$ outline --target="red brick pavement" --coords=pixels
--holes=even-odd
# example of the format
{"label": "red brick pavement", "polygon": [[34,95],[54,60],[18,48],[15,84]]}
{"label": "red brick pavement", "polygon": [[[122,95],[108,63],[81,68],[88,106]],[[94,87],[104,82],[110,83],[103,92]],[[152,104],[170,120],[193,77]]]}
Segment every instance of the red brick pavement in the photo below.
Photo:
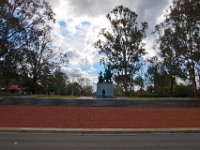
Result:
{"label": "red brick pavement", "polygon": [[200,108],[130,108],[120,107],[122,108],[114,107],[72,107],[62,106],[64,107],[56,106],[20,106],[4,105],[0,105],[0,127],[45,127],[68,128],[175,128],[200,127]]}

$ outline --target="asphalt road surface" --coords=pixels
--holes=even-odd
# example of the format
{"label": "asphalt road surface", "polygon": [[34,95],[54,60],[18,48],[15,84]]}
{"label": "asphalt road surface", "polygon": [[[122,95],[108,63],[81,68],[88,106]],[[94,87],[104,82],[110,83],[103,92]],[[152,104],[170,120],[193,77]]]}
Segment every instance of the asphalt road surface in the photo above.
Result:
{"label": "asphalt road surface", "polygon": [[174,150],[185,150],[192,149],[196,150],[200,148],[200,134],[157,134],[125,135],[80,135],[58,134],[38,134],[16,133],[0,133],[0,150],[19,150],[23,149],[34,150],[43,150],[47,149],[49,150],[62,149],[85,150],[91,149],[98,150],[107,149],[112,150],[120,150],[124,149],[128,150],[139,149],[158,150],[162,149],[163,150],[167,149]]}

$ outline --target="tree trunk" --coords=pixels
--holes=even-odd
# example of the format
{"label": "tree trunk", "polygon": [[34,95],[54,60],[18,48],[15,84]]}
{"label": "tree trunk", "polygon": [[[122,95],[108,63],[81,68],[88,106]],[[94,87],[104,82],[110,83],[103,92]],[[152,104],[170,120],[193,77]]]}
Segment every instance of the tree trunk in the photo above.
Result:
{"label": "tree trunk", "polygon": [[197,97],[197,95],[196,82],[195,77],[192,78],[192,83],[194,95],[194,97]]}
{"label": "tree trunk", "polygon": [[191,63],[190,66],[191,67],[190,70],[190,78],[192,83],[193,89],[194,98],[195,97],[197,97],[197,93],[196,84],[195,75],[195,71],[194,67],[195,67],[194,63]]}
{"label": "tree trunk", "polygon": [[37,77],[34,73],[33,80],[33,85],[32,94],[36,94],[37,84]]}
{"label": "tree trunk", "polygon": [[125,95],[125,96],[129,96],[128,95],[127,82],[127,80],[126,76],[125,74],[124,83]]}
{"label": "tree trunk", "polygon": [[170,76],[170,97],[174,96],[173,95],[173,86],[174,80],[173,76]]}
{"label": "tree trunk", "polygon": [[126,54],[125,55],[125,68],[124,66],[125,74],[125,80],[124,78],[125,85],[124,83],[125,91],[125,95],[128,96],[129,96],[127,87],[128,83],[127,85],[128,80],[127,71],[127,67]]}

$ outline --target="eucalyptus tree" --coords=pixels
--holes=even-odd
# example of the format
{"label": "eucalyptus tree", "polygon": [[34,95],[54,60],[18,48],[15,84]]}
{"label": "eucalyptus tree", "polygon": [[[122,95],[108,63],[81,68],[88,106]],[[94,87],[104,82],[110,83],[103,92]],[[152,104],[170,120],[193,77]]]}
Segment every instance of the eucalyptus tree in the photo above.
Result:
{"label": "eucalyptus tree", "polygon": [[[17,7],[16,4],[11,5],[9,0],[2,0],[0,3],[0,62],[1,60],[0,67],[0,77],[1,83],[6,81],[7,84],[6,85],[4,84],[3,86],[8,86],[9,82],[8,80],[11,79],[15,78],[17,73],[17,68],[18,62],[23,59],[21,59],[23,55],[19,48],[20,43],[20,33],[23,31],[22,26],[20,23],[20,19],[14,15],[16,11],[15,11]],[[15,74],[15,76],[12,76],[12,74]]]}
{"label": "eucalyptus tree", "polygon": [[[148,64],[147,73],[145,74],[146,80],[147,78],[150,82],[149,90],[151,89],[150,93],[151,92],[155,92],[157,94],[169,94],[170,92],[169,88],[170,86],[170,77],[166,70],[164,63],[161,60],[160,61],[158,56],[153,56],[147,60]],[[174,82],[174,79],[173,80]]]}
{"label": "eucalyptus tree", "polygon": [[43,0],[2,0],[0,4],[0,58],[3,59],[5,55],[9,53],[11,51],[17,55],[22,50],[23,46],[28,44],[27,43],[33,38],[29,35],[33,32],[30,31],[41,29],[47,24],[47,21],[55,21],[54,16],[54,14],[49,4]]}
{"label": "eucalyptus tree", "polygon": [[144,87],[144,80],[141,76],[137,76],[134,80],[134,83],[140,87],[140,89],[141,91]]}
{"label": "eucalyptus tree", "polygon": [[143,21],[140,25],[136,21],[138,15],[132,11],[128,8],[121,6],[117,6],[106,16],[109,22],[110,26],[106,28],[101,29],[100,35],[104,38],[98,40],[95,44],[95,48],[99,49],[99,53],[104,55],[103,60],[107,60],[110,65],[112,70],[114,73],[114,78],[116,82],[122,84],[126,93],[128,92],[128,87],[131,83],[133,81],[133,77],[141,67],[142,56],[145,54],[145,50],[143,40],[145,37],[146,31],[148,27],[148,23]]}
{"label": "eucalyptus tree", "polygon": [[[199,32],[200,26],[200,5],[199,0],[173,0],[173,4],[170,8],[170,13],[166,14],[166,18],[163,24],[169,28],[165,31],[165,33],[162,38],[164,47],[162,47],[163,49],[170,48],[170,52],[174,51],[174,56],[171,57],[174,58],[178,60],[178,62],[177,66],[181,66],[182,68],[186,68],[185,72],[192,84],[193,85],[194,95],[196,97],[196,92],[197,87],[196,80],[196,75],[199,70],[198,70],[200,63],[200,50],[199,52],[200,44],[200,36]],[[168,41],[168,43],[166,42],[163,41]],[[174,65],[176,64],[175,62]]]}
{"label": "eucalyptus tree", "polygon": [[47,25],[47,27],[40,31],[41,30],[32,33],[32,37],[30,42],[29,43],[25,48],[24,46],[24,51],[26,54],[25,60],[26,62],[27,63],[23,64],[28,70],[32,79],[33,79],[33,95],[36,91],[38,82],[45,72],[43,71],[47,70],[46,68],[47,66],[49,71],[49,68],[51,72],[53,71],[54,67],[52,60],[54,56],[52,52],[51,40],[50,35],[50,29]]}
{"label": "eucalyptus tree", "polygon": [[[160,24],[155,27],[156,29],[154,33],[154,34],[158,34],[158,36],[159,38],[155,40],[155,44],[154,48],[157,49],[158,49],[158,56],[160,57],[163,68],[165,71],[169,79],[169,90],[170,96],[173,96],[173,87],[175,82],[175,78],[178,77],[185,80],[186,79],[185,68],[182,64],[182,60],[177,55],[175,47],[177,46],[177,40],[176,33],[174,33],[172,29],[168,26],[167,27],[163,24]],[[162,29],[165,31],[161,32],[161,30]]]}
{"label": "eucalyptus tree", "polygon": [[57,94],[64,94],[66,89],[66,87],[69,82],[69,78],[65,73],[60,70],[60,66],[54,73],[55,83],[56,81],[55,85],[57,92],[56,90]]}
{"label": "eucalyptus tree", "polygon": [[[38,77],[39,76],[35,75],[41,71],[37,70],[42,68],[41,66],[36,68],[36,66],[41,65],[48,64],[49,60],[47,53],[50,53],[50,45],[51,41],[49,36],[50,36],[51,27],[49,26],[51,22],[55,22],[54,15],[55,15],[50,6],[46,1],[42,0],[3,0],[0,4],[0,47],[0,59],[4,62],[5,57],[12,54],[12,65],[17,67],[18,71],[24,70],[29,76],[33,78],[33,91],[34,93]],[[41,56],[45,54],[47,56]]]}
{"label": "eucalyptus tree", "polygon": [[80,95],[84,95],[82,96],[87,95],[92,95],[92,91],[93,93],[92,89],[92,85],[90,79],[85,77],[78,76],[77,81],[78,79],[78,83],[80,87],[79,91],[80,89]]}
{"label": "eucalyptus tree", "polygon": [[148,67],[147,69],[147,73],[145,75],[146,79],[148,79],[150,83],[150,85],[153,85],[153,87],[152,87],[154,92],[158,92],[159,90],[159,72],[161,64],[159,61],[157,56],[154,56],[150,58],[147,61]]}
{"label": "eucalyptus tree", "polygon": [[22,24],[21,26],[19,17],[15,17],[15,13],[17,15],[15,10],[16,10],[18,4],[13,4],[13,5],[7,0],[2,0],[0,3],[0,58],[3,59],[1,58],[11,50],[13,50],[16,45],[17,44],[19,39],[17,37],[23,29],[22,28]]}

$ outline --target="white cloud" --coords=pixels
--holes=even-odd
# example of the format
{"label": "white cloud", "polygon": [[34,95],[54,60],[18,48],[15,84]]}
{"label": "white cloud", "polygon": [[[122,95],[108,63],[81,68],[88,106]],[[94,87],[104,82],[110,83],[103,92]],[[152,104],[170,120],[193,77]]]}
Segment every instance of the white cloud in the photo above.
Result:
{"label": "white cloud", "polygon": [[68,55],[70,62],[67,68],[61,68],[70,76],[75,73],[89,77],[91,77],[91,80],[97,82],[97,78],[99,70],[103,66],[99,66],[99,55],[97,49],[94,48],[94,43],[99,39],[98,34],[100,28],[108,26],[108,22],[106,18],[106,14],[107,14],[116,6],[122,5],[129,8],[134,11],[138,14],[138,23],[145,21],[149,23],[149,28],[147,32],[147,37],[144,41],[146,42],[146,48],[148,52],[148,56],[154,54],[153,47],[153,37],[150,33],[154,30],[154,26],[159,23],[163,20],[163,16],[166,10],[169,9],[169,5],[172,4],[172,0],[108,0],[47,0],[52,6],[53,10],[56,14],[56,22],[53,26],[53,31],[52,35],[55,47],[60,47],[60,49]]}
{"label": "white cloud", "polygon": [[93,85],[93,89],[95,90],[96,88],[96,84],[98,81],[98,79],[96,75],[89,74],[88,72],[83,71],[79,68],[69,68],[63,67],[62,66],[61,71],[65,73],[70,77],[70,81],[73,82],[78,81],[78,78],[82,78],[90,80],[92,85]]}

